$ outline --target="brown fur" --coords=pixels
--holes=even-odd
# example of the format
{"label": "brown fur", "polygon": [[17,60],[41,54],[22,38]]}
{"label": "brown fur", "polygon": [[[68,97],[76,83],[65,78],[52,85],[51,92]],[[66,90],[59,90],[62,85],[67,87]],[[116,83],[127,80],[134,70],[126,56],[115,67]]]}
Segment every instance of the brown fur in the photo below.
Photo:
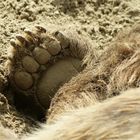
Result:
{"label": "brown fur", "polygon": [[[78,106],[84,106],[86,101],[85,101],[83,93],[87,93],[86,94],[94,97],[93,100],[95,103],[99,101],[105,100],[106,98],[111,97],[117,94],[122,90],[125,90],[131,87],[139,87],[139,83],[140,79],[139,78],[140,68],[139,64],[140,56],[140,24],[132,29],[130,29],[126,30],[119,34],[116,38],[111,44],[111,45],[107,47],[103,53],[95,59],[92,63],[88,63],[88,61],[86,61],[88,65],[86,69],[77,76],[73,78],[70,82],[65,84],[64,86],[60,88],[52,101],[51,106],[48,112],[48,122],[54,119],[58,115],[70,109],[65,106],[68,106],[72,104],[74,107],[79,108]],[[73,102],[80,99],[81,100],[78,105]],[[89,103],[86,103],[87,107]]]}
{"label": "brown fur", "polygon": [[[30,135],[23,137],[22,140],[47,140],[45,139],[54,140],[84,140],[84,139],[88,140],[92,140],[96,139],[101,140],[110,140],[114,139],[119,140],[136,140],[140,139],[140,133],[139,135],[140,127],[140,88],[136,89],[134,89],[127,91],[120,95],[107,100],[101,103],[97,103],[96,105],[91,105],[87,107],[82,107],[79,109],[74,109],[62,115],[56,120],[54,124],[46,125],[42,126],[42,129],[39,130]],[[12,137],[16,140],[16,136],[13,134],[8,130],[8,131],[3,128],[0,132],[0,138],[4,136],[5,136],[3,140],[13,140]],[[11,137],[10,138],[9,133],[11,133]],[[3,134],[3,132],[7,132]]]}
{"label": "brown fur", "polygon": [[[57,139],[58,140],[67,140],[71,139],[76,140],[80,140],[84,139],[89,140],[93,139],[106,140],[116,139],[125,140],[133,139],[135,140],[140,139],[139,130],[140,132],[140,109],[140,89],[131,90],[126,92],[121,95],[114,97],[113,96],[120,93],[121,90],[125,90],[131,87],[139,87],[139,81],[140,83],[139,74],[140,44],[140,26],[136,26],[131,30],[125,31],[117,36],[117,37],[114,41],[97,59],[92,62],[84,61],[88,64],[85,70],[83,71],[77,76],[71,79],[71,81],[63,86],[59,90],[52,101],[50,109],[48,113],[48,124],[44,126],[41,130],[30,136],[24,138],[21,140],[47,140],[45,139],[53,140]],[[111,99],[107,99],[108,97],[113,97]]]}
{"label": "brown fur", "polygon": [[120,43],[121,48],[124,48],[128,53],[127,57],[122,61],[120,61],[119,65],[115,68],[110,78],[109,88],[109,92],[112,93],[112,91],[116,91],[125,90],[130,87],[139,87],[140,85],[140,49],[140,26],[136,26],[130,31],[124,34],[119,35],[117,40],[116,44],[118,47]]}
{"label": "brown fur", "polygon": [[[50,140],[56,140],[54,139],[61,140],[84,140],[82,139],[91,140],[97,139],[100,140],[110,140],[114,139],[121,140],[135,139],[135,140],[140,138],[139,132],[140,130],[140,124],[139,126],[140,120],[140,89],[133,89],[113,98],[109,99],[102,103],[99,103],[95,105],[91,105],[91,106],[82,108],[63,114],[60,118],[55,121],[55,124],[49,125],[41,130],[36,136],[38,137],[32,137],[28,139],[30,140],[45,140],[46,137]],[[39,138],[40,135],[40,139]]]}

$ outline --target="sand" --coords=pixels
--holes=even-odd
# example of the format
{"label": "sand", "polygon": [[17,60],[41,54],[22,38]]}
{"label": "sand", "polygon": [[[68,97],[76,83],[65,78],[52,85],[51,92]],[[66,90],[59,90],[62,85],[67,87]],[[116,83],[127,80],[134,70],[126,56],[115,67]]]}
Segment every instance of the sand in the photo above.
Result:
{"label": "sand", "polygon": [[140,1],[138,0],[85,0],[7,0],[3,1],[1,0],[0,5],[0,64],[1,62],[0,69],[0,121],[4,126],[9,128],[13,130],[20,135],[24,134],[28,132],[34,128],[34,126],[38,126],[38,121],[32,118],[28,115],[17,109],[14,105],[13,93],[9,86],[8,80],[5,74],[7,69],[4,69],[4,65],[7,58],[7,50],[10,45],[9,41],[17,34],[21,33],[25,28],[29,28],[29,29],[35,25],[41,25],[45,27],[49,30],[63,27],[75,30],[80,34],[84,35],[92,40],[98,50],[101,51],[106,48],[120,30],[124,29],[140,22]]}

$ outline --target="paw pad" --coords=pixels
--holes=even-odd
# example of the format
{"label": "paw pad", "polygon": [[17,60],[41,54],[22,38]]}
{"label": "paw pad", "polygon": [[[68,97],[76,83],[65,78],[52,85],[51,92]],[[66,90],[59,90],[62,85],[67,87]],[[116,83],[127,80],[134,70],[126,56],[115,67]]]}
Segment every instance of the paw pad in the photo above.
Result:
{"label": "paw pad", "polygon": [[48,108],[50,103],[51,99],[54,95],[60,86],[61,86],[66,82],[68,82],[71,78],[77,74],[83,69],[82,65],[82,61],[88,49],[85,45],[84,49],[84,44],[74,37],[73,38],[67,34],[66,35],[58,31],[51,34],[46,31],[46,29],[40,26],[36,26],[34,29],[30,30],[26,29],[23,33],[16,36],[14,40],[11,40],[11,49],[9,52],[9,74],[8,74],[10,81],[12,87],[19,93],[23,94],[27,96],[31,94],[34,101],[35,99],[42,108]]}

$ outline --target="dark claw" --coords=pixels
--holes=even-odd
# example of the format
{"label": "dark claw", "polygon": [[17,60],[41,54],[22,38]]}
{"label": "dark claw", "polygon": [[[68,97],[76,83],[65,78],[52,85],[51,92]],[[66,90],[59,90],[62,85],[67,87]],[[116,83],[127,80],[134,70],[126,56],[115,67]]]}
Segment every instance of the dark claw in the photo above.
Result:
{"label": "dark claw", "polygon": [[35,44],[39,42],[39,37],[32,32],[28,30],[24,30],[25,33],[29,35],[31,40],[29,40]]}
{"label": "dark claw", "polygon": [[46,29],[41,26],[37,25],[38,26],[35,26],[38,31],[42,33],[46,33]]}
{"label": "dark claw", "polygon": [[20,35],[16,35],[16,38],[25,46],[28,42],[25,38]]}
{"label": "dark claw", "polygon": [[19,45],[15,43],[15,40],[11,40],[10,43],[12,46],[16,48],[20,46]]}

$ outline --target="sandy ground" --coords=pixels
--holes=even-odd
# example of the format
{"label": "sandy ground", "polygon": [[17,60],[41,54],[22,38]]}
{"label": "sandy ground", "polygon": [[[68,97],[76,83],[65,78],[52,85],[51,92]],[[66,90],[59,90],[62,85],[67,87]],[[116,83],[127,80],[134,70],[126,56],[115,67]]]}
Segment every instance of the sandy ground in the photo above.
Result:
{"label": "sandy ground", "polygon": [[29,132],[35,125],[36,127],[38,122],[31,118],[16,110],[13,104],[12,94],[9,87],[8,81],[5,75],[6,69],[3,68],[6,57],[7,50],[10,44],[9,43],[10,39],[16,34],[21,33],[23,29],[32,27],[37,24],[45,26],[48,30],[53,27],[58,28],[62,26],[66,28],[74,29],[80,34],[82,34],[91,39],[96,46],[98,50],[103,50],[113,39],[117,33],[117,32],[140,22],[140,0],[122,0],[124,1],[118,0],[6,0],[4,1],[0,0],[0,56],[1,54],[0,61],[1,64],[0,69],[0,121],[4,126],[12,129],[20,135],[24,133]]}

